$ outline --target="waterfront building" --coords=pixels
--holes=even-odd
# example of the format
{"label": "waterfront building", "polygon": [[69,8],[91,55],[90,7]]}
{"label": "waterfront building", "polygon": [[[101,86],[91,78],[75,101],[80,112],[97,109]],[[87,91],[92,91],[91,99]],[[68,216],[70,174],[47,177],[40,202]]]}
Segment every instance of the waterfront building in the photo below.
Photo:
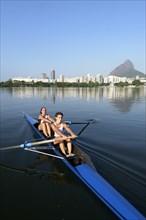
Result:
{"label": "waterfront building", "polygon": [[96,77],[96,82],[98,82],[100,84],[104,82],[104,79],[102,75],[101,74],[97,74]]}
{"label": "waterfront building", "polygon": [[48,78],[46,74],[47,73],[41,73],[41,74],[40,78],[43,79],[47,79]]}
{"label": "waterfront building", "polygon": [[50,80],[51,82],[55,82],[55,70],[51,70],[51,75]]}
{"label": "waterfront building", "polygon": [[14,77],[12,78],[12,82],[21,81],[22,83],[22,81],[30,83],[34,83],[32,82],[36,83],[37,82],[41,82],[48,83],[49,81],[49,79],[48,78],[44,79],[40,78],[34,78],[30,76],[28,77],[23,77],[19,76],[21,77]]}
{"label": "waterfront building", "polygon": [[59,82],[64,82],[64,75],[60,75],[59,80]]}
{"label": "waterfront building", "polygon": [[86,83],[86,76],[83,76],[79,77],[79,82],[82,83]]}

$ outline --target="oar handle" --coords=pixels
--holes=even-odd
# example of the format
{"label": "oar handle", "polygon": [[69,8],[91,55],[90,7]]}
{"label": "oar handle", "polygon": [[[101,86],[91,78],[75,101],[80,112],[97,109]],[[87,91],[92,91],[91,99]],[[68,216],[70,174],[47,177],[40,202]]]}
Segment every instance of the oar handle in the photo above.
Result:
{"label": "oar handle", "polygon": [[54,142],[54,138],[53,140],[51,139],[52,140],[47,140],[35,142],[22,144],[21,143],[20,148],[27,148],[25,147],[30,148],[32,147],[32,146],[44,144],[52,142]]}
{"label": "oar handle", "polygon": [[23,148],[27,148],[25,147],[29,148],[36,145],[40,145],[50,143],[52,142],[65,140],[65,138],[56,138],[48,140],[34,142],[30,143],[21,144],[20,147]]}
{"label": "oar handle", "polygon": [[73,139],[76,137],[68,136],[66,138],[62,138],[58,137],[57,139],[57,137],[53,139],[41,141],[29,143],[23,144],[20,146],[23,148],[28,147],[29,148],[36,145],[40,145],[49,143],[57,141],[61,141],[65,140],[69,138],[69,139]]}

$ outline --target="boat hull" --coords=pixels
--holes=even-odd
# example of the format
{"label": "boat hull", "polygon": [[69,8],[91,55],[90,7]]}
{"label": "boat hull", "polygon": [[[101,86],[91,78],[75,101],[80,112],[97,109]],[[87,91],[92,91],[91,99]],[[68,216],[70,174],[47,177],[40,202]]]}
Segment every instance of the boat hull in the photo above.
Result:
{"label": "boat hull", "polygon": [[[119,193],[103,178],[101,176],[96,170],[92,162],[88,156],[87,154],[86,154],[77,147],[76,147],[74,141],[73,143],[73,152],[81,158],[81,164],[76,166],[74,166],[69,162],[67,158],[65,158],[62,160],[67,166],[90,190],[116,214],[120,219],[135,220],[143,220],[146,218],[133,206]],[[25,112],[24,114],[28,122],[41,138],[45,139],[41,132],[37,129],[35,125],[36,125],[37,121],[27,114]],[[61,152],[50,143],[48,143],[48,149],[51,148],[57,156],[62,156]]]}

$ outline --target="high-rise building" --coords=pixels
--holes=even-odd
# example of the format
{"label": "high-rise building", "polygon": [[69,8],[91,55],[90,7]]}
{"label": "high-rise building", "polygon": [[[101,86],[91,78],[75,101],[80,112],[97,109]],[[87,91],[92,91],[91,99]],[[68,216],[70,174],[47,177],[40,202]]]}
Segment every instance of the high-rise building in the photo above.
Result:
{"label": "high-rise building", "polygon": [[46,79],[47,77],[46,73],[41,73],[41,79]]}
{"label": "high-rise building", "polygon": [[50,79],[53,83],[55,80],[55,70],[51,70],[51,75]]}

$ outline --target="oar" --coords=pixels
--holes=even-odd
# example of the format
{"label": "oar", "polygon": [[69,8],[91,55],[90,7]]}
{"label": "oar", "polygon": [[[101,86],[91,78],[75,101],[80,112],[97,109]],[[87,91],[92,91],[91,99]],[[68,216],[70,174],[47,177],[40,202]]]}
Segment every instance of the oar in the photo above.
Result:
{"label": "oar", "polygon": [[92,124],[97,122],[97,120],[93,119],[92,119],[88,120],[88,122],[86,124],[80,131],[77,135],[78,136],[84,131],[89,124]]}
{"label": "oar", "polygon": [[77,135],[78,136],[81,134],[90,123],[87,123],[81,130]]}
{"label": "oar", "polygon": [[94,119],[90,119],[88,120],[87,120],[83,122],[77,122],[65,121],[65,123],[70,125],[75,124],[89,124],[96,123],[98,121]]}
{"label": "oar", "polygon": [[[75,124],[81,124],[94,123],[98,121],[95,119],[89,119],[87,120],[86,120],[82,122],[77,122],[67,121],[69,120],[65,121],[63,122],[70,125]],[[36,117],[35,120],[38,120]]]}
{"label": "oar", "polygon": [[3,150],[15,149],[20,148],[27,148],[25,147],[29,148],[33,146],[38,145],[49,143],[56,141],[61,141],[66,139],[64,138],[55,138],[53,139],[40,141],[29,143],[22,144],[20,145],[12,146],[8,147],[0,148],[0,151]]}

